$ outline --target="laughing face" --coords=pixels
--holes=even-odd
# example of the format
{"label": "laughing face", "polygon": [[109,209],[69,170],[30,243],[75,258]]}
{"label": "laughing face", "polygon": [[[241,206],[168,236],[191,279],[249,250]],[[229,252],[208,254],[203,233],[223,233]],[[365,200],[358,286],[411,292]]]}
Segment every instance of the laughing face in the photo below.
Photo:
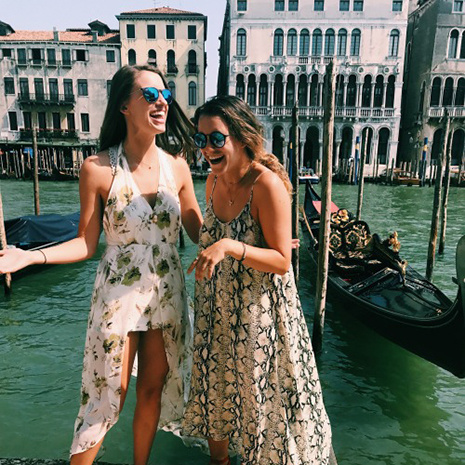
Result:
{"label": "laughing face", "polygon": [[[160,76],[153,72],[144,70],[138,73],[135,78],[133,90],[126,104],[122,107],[121,112],[125,115],[128,126],[132,126],[136,132],[148,132],[152,134],[159,134],[165,132],[166,128],[166,120],[168,112],[168,104],[161,94],[161,90],[166,88]],[[141,89],[148,87],[159,89],[159,94],[158,99],[154,102],[148,102],[145,98]]]}

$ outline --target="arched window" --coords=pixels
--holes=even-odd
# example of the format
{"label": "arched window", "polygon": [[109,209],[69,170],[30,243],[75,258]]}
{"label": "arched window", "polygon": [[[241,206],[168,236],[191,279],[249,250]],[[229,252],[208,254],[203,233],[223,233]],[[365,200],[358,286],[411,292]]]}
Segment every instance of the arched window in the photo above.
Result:
{"label": "arched window", "polygon": [[376,84],[375,82],[373,107],[378,108],[382,107],[383,96],[384,90],[384,80],[383,76],[379,75],[378,75],[376,79]]}
{"label": "arched window", "polygon": [[431,89],[430,107],[431,106],[439,106],[440,102],[440,97],[442,81],[440,77],[436,77],[433,81]]}
{"label": "arched window", "polygon": [[245,88],[244,77],[242,74],[238,74],[236,77],[236,96],[241,99],[244,99],[245,95]]}
{"label": "arched window", "polygon": [[442,149],[442,139],[444,130],[442,128],[438,128],[434,133],[432,146],[431,149],[431,159],[439,159],[440,154]]}
{"label": "arched window", "polygon": [[335,34],[333,29],[328,29],[325,34],[325,38],[324,55],[327,56],[333,56],[335,51]]}
{"label": "arched window", "polygon": [[136,54],[135,50],[131,49],[129,49],[128,52],[128,64],[131,65],[136,65]]}
{"label": "arched window", "polygon": [[259,106],[263,107],[267,107],[268,105],[268,88],[267,75],[263,73],[260,77],[259,94]]}
{"label": "arched window", "polygon": [[458,44],[459,34],[458,30],[454,29],[451,33],[450,35],[449,42],[448,54],[448,58],[453,58],[454,60],[457,56],[457,52]]}
{"label": "arched window", "polygon": [[247,103],[251,106],[256,106],[256,98],[257,92],[256,83],[256,79],[255,75],[251,74],[248,78],[247,99]]}
{"label": "arched window", "polygon": [[420,93],[419,110],[420,113],[423,113],[424,108],[424,104],[426,88],[426,83],[427,82],[423,81]]}
{"label": "arched window", "polygon": [[312,55],[315,56],[321,56],[322,50],[322,33],[320,29],[315,29],[313,33],[312,40]]}
{"label": "arched window", "polygon": [[167,72],[170,73],[176,73],[177,71],[175,56],[175,54],[174,50],[168,50],[167,55]]}
{"label": "arched window", "polygon": [[451,164],[456,165],[461,164],[462,158],[465,153],[464,148],[465,150],[465,133],[463,129],[459,129],[454,131],[452,143],[451,158]]}
{"label": "arched window", "polygon": [[378,159],[379,164],[386,164],[387,158],[389,141],[390,133],[389,129],[385,128],[383,128],[379,131],[378,140],[378,149],[377,153]]}
{"label": "arched window", "polygon": [[174,81],[169,81],[168,83],[168,87],[171,92],[172,95],[175,100],[176,96],[176,85]]}
{"label": "arched window", "polygon": [[461,42],[460,55],[459,54],[460,59],[465,59],[465,30],[462,34]]}
{"label": "arched window", "polygon": [[303,29],[300,34],[300,40],[299,55],[302,56],[309,56],[310,37],[308,29]]}
{"label": "arched window", "polygon": [[272,153],[279,159],[282,164],[283,161],[283,155],[284,135],[284,131],[282,127],[281,126],[277,126],[273,128],[272,149]]}
{"label": "arched window", "polygon": [[293,106],[295,102],[295,76],[291,74],[288,77],[286,88],[286,106]]}
{"label": "arched window", "polygon": [[148,63],[154,66],[157,66],[157,58],[156,51],[152,49],[151,48],[148,52]]}
{"label": "arched window", "polygon": [[366,75],[368,76],[365,76],[363,85],[362,90],[362,107],[363,107],[367,108],[371,106],[371,94],[372,82],[372,78],[370,75]]}
{"label": "arched window", "polygon": [[193,106],[197,105],[197,86],[195,82],[190,82],[188,86],[188,105]]}
{"label": "arched window", "polygon": [[236,55],[239,56],[246,56],[246,31],[243,29],[239,29],[237,33],[236,50]]}
{"label": "arched window", "polygon": [[399,38],[400,34],[398,30],[397,31],[396,29],[391,31],[389,43],[389,56],[392,57],[396,57],[398,56],[399,42]]}
{"label": "arched window", "polygon": [[335,101],[336,106],[339,107],[343,107],[344,105],[344,76],[340,74],[336,76],[336,80]]}
{"label": "arched window", "polygon": [[197,69],[197,64],[196,53],[194,50],[190,50],[188,54],[188,73],[191,74],[195,74],[199,71]]}
{"label": "arched window", "polygon": [[346,106],[351,107],[356,107],[357,89],[356,76],[354,75],[350,75],[349,78],[347,88]]}
{"label": "arched window", "polygon": [[275,106],[282,106],[283,104],[283,77],[281,74],[277,74],[275,78],[274,93],[273,99],[274,105]]}
{"label": "arched window", "polygon": [[455,105],[458,106],[464,106],[465,102],[465,78],[460,78],[458,81],[457,89],[455,99]]}
{"label": "arched window", "polygon": [[453,101],[453,94],[454,88],[453,90],[454,84],[453,79],[452,77],[448,77],[445,82],[445,84],[443,94],[443,100],[442,105],[445,106],[451,106]]}
{"label": "arched window", "polygon": [[340,29],[338,32],[337,51],[337,55],[340,56],[344,56],[346,55],[347,43],[347,33],[346,29]]}
{"label": "arched window", "polygon": [[318,89],[319,85],[318,80],[318,76],[317,74],[313,74],[311,79],[310,90],[310,106],[315,107],[319,106],[319,94]]}
{"label": "arched window", "polygon": [[288,31],[287,42],[287,55],[292,56],[296,55],[297,53],[297,33],[295,29],[291,29]]}
{"label": "arched window", "polygon": [[308,93],[307,77],[305,74],[301,74],[299,78],[298,97],[299,106],[302,107],[307,107]]}
{"label": "arched window", "polygon": [[275,32],[274,36],[273,55],[276,56],[282,56],[283,54],[283,39],[284,35],[282,29],[277,29]]}
{"label": "arched window", "polygon": [[361,31],[358,29],[354,29],[351,34],[351,40],[350,55],[353,56],[358,56],[361,54],[360,53]]}
{"label": "arched window", "polygon": [[394,108],[395,92],[395,76],[391,75],[388,79],[388,83],[386,89],[386,96],[385,107],[388,108]]}

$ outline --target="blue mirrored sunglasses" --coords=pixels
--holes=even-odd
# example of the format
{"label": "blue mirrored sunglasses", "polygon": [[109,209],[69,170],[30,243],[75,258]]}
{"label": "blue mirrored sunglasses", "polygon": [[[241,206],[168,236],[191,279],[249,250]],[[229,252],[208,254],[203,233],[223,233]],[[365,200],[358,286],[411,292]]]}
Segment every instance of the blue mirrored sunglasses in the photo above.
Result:
{"label": "blue mirrored sunglasses", "polygon": [[194,133],[193,138],[194,142],[197,147],[202,149],[206,147],[209,138],[211,145],[217,148],[221,148],[225,145],[226,139],[229,135],[225,135],[218,131],[215,131],[208,135],[200,132]]}
{"label": "blue mirrored sunglasses", "polygon": [[148,103],[152,103],[157,101],[159,97],[160,92],[167,104],[171,104],[173,100],[172,92],[168,89],[158,89],[154,87],[146,87],[140,89],[145,99]]}

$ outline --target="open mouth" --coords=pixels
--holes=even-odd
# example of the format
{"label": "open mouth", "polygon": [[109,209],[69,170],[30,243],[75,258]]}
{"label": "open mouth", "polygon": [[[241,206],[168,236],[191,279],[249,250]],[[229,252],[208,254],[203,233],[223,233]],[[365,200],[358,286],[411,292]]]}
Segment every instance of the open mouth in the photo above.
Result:
{"label": "open mouth", "polygon": [[224,159],[224,155],[214,158],[210,158],[208,159],[211,164],[214,165],[221,163],[221,161]]}
{"label": "open mouth", "polygon": [[165,113],[163,112],[151,112],[150,115],[151,119],[156,121],[159,122],[164,122],[165,120]]}

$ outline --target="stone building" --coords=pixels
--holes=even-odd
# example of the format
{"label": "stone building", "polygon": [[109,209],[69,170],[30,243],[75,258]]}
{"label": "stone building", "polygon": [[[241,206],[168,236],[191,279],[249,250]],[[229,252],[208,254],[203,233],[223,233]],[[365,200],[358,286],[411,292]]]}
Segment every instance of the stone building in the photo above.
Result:
{"label": "stone building", "polygon": [[399,158],[406,161],[417,161],[421,156],[424,138],[428,139],[427,159],[437,159],[441,151],[444,117],[446,109],[451,117],[452,145],[452,165],[459,165],[464,154],[465,138],[465,0],[423,0],[412,3],[412,9],[408,21],[406,62],[404,78],[405,84],[402,114],[402,128],[400,141]]}
{"label": "stone building", "polygon": [[207,17],[201,14],[164,7],[144,10],[124,12],[117,16],[120,26],[122,64],[139,64],[150,63],[158,66],[166,75],[169,85],[177,101],[189,116],[193,116],[195,109],[205,101],[205,76],[206,62],[205,45],[207,30]]}
{"label": "stone building", "polygon": [[32,126],[38,127],[38,145],[51,154],[52,164],[70,167],[97,149],[99,133],[107,101],[107,94],[112,76],[121,67],[119,32],[111,30],[100,21],[92,21],[87,29],[68,29],[64,31],[15,31],[11,25],[0,22],[0,151],[7,153],[15,148],[22,155],[30,152],[32,143]]}
{"label": "stone building", "polygon": [[323,126],[322,95],[326,64],[333,59],[336,76],[336,99],[334,152],[333,163],[335,167],[354,156],[357,139],[366,141],[366,175],[377,169],[381,173],[396,157],[400,118],[401,94],[408,11],[408,2],[400,0],[252,0],[230,0],[227,5],[220,49],[220,72],[217,91],[239,96],[247,101],[264,124],[266,132],[267,148],[285,162],[290,131],[292,107],[296,99],[299,103],[301,156],[301,165],[318,169],[322,154]]}

